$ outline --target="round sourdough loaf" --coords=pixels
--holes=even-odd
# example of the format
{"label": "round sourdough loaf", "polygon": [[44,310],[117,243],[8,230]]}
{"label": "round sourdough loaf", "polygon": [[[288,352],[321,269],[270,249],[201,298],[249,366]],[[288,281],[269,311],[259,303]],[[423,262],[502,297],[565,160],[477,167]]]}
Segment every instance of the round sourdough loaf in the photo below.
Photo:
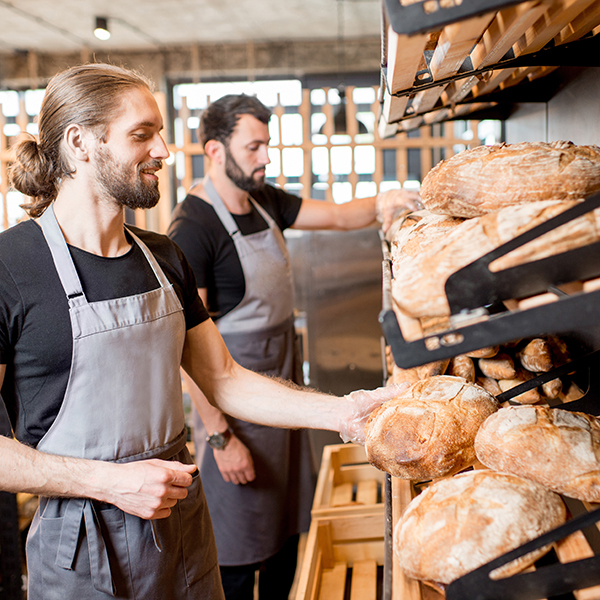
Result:
{"label": "round sourdough loaf", "polygon": [[478,459],[485,465],[493,469],[509,472],[537,482],[565,495],[589,502],[600,502],[600,419],[587,414],[542,406],[511,406],[500,410],[486,420],[476,436],[475,448]]}
{"label": "round sourdough loaf", "polygon": [[459,377],[449,376],[436,376],[417,381],[406,390],[371,413],[365,428],[365,445],[368,461],[378,468],[402,479],[423,480],[444,476],[468,467],[475,463],[474,441],[477,430],[487,417],[499,408],[495,398],[482,388]]}
{"label": "round sourdough loaf", "polygon": [[[437,481],[412,500],[394,530],[393,547],[400,566],[409,577],[444,585],[562,524],[567,516],[561,497],[538,484],[513,475],[484,470],[475,470]],[[510,575],[530,565],[550,548],[545,547],[497,569],[497,576]]]}
{"label": "round sourdough loaf", "polygon": [[596,146],[578,146],[566,141],[549,142],[525,142],[511,145],[501,144],[489,146],[482,145],[459,153],[448,159],[437,164],[423,179],[420,194],[425,208],[435,213],[467,218],[476,217],[509,206],[543,200],[567,200],[584,198],[600,190],[600,149]]}

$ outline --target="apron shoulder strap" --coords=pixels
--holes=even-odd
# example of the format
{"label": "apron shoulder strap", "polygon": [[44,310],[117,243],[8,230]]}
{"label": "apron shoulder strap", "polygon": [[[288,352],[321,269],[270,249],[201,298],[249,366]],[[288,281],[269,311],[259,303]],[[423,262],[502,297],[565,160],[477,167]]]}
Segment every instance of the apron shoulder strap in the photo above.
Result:
{"label": "apron shoulder strap", "polygon": [[81,297],[85,300],[82,285],[76,270],[65,240],[64,236],[57,221],[54,211],[54,205],[50,204],[38,220],[38,221],[51,252],[54,263],[65,292],[70,301],[74,298]]}

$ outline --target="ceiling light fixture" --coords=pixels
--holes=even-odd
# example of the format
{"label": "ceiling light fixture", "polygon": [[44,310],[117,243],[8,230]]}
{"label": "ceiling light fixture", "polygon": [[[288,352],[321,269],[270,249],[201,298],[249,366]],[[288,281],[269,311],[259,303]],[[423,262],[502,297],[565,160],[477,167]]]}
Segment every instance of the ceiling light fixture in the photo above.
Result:
{"label": "ceiling light fixture", "polygon": [[108,21],[106,17],[96,17],[95,21],[95,25],[94,34],[97,38],[104,41],[108,40],[111,36],[110,32],[108,29]]}

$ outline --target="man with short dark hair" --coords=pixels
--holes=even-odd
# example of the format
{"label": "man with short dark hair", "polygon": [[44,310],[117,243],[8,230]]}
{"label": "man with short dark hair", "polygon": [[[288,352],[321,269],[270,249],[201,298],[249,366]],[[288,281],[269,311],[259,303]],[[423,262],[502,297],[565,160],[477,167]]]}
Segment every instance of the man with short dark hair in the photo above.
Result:
{"label": "man with short dark hair", "polygon": [[[210,164],[206,177],[191,189],[186,199],[175,208],[168,234],[183,250],[195,273],[200,297],[208,308],[233,358],[248,369],[302,384],[300,355],[294,325],[294,302],[290,263],[282,231],[289,227],[297,229],[354,229],[374,224],[377,214],[377,198],[358,199],[343,205],[301,198],[265,183],[269,141],[268,122],[272,112],[256,98],[244,94],[224,96],[210,105],[202,114],[199,135]],[[306,431],[287,431],[262,426],[227,416],[206,401],[197,387],[188,381],[189,392],[200,412],[194,414],[195,445],[203,459],[199,464],[214,527],[226,600],[253,600],[255,572],[259,571],[259,600],[279,600],[287,598],[293,581],[297,560],[298,534],[308,528],[315,481],[310,444]],[[416,192],[396,190],[379,196],[381,212],[386,214],[386,228],[395,209],[416,209],[420,199]]]}
{"label": "man with short dark hair", "polygon": [[10,177],[15,188],[33,198],[26,208],[32,218],[0,234],[0,386],[16,437],[0,437],[0,490],[40,495],[40,508],[31,525],[27,545],[29,600],[107,600],[111,598],[155,600],[223,600],[213,533],[200,478],[188,452],[181,391],[180,366],[216,407],[236,417],[277,427],[315,427],[338,431],[346,439],[362,438],[367,414],[398,390],[354,392],[343,399],[291,388],[242,368],[232,358],[198,296],[194,275],[180,250],[168,237],[124,225],[124,208],[153,207],[159,200],[157,172],[169,153],[161,135],[163,119],[146,80],[131,72],[111,65],[92,64],[69,69],[50,80],[39,115],[39,140],[27,139],[17,144]]}

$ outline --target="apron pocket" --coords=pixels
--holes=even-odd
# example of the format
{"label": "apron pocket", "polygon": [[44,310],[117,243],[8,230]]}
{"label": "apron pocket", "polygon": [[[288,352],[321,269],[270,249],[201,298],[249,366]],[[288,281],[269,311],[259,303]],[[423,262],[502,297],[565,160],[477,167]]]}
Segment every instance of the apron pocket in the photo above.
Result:
{"label": "apron pocket", "polygon": [[217,554],[213,531],[207,504],[200,476],[197,472],[191,485],[188,489],[188,495],[185,499],[178,502],[177,507],[181,530],[182,554],[187,585],[190,586],[201,578],[217,565]]}

